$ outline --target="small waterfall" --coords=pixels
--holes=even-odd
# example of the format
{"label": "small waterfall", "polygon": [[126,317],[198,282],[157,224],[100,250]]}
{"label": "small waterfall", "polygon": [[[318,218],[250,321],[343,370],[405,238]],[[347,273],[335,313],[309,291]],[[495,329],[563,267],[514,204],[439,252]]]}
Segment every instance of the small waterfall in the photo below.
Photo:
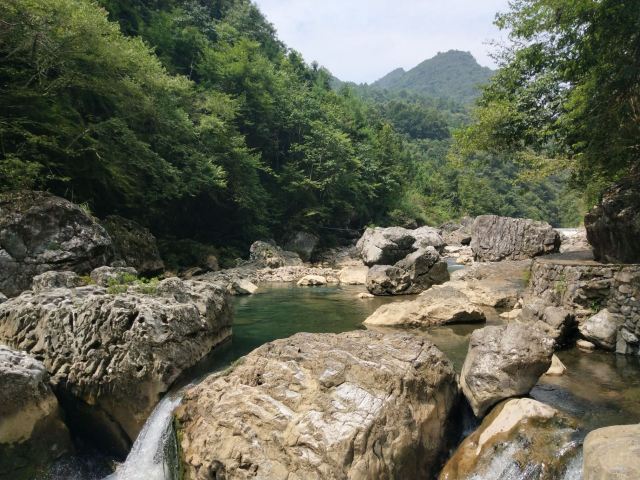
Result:
{"label": "small waterfall", "polygon": [[173,433],[171,426],[173,412],[181,400],[181,395],[168,395],[160,401],[144,425],[124,463],[117,468],[115,473],[105,478],[104,480],[172,480],[173,475],[172,471],[173,467],[171,455],[175,447]]}

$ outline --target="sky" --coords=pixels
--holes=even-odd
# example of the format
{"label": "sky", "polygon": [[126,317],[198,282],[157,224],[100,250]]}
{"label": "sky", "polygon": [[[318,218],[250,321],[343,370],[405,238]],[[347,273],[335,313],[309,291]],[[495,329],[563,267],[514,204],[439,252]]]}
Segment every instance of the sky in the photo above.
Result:
{"label": "sky", "polygon": [[316,61],[342,80],[360,83],[370,83],[401,66],[407,70],[438,53],[452,49],[470,51],[483,66],[495,67],[489,54],[492,49],[486,42],[501,39],[504,35],[492,24],[497,11],[506,11],[508,0],[253,0],[277,30],[279,38],[292,48],[302,53],[307,62]]}

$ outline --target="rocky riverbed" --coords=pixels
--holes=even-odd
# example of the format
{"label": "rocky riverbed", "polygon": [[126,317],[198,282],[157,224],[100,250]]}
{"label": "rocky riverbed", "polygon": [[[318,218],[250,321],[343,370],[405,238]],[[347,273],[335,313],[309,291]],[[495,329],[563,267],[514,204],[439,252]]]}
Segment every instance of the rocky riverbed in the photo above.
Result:
{"label": "rocky riverbed", "polygon": [[[638,432],[622,424],[640,421],[636,317],[638,290],[636,265],[602,264],[591,259],[580,232],[558,232],[542,222],[487,216],[440,228],[368,228],[355,246],[317,253],[318,238],[304,232],[291,236],[285,250],[272,241],[256,241],[236,268],[218,271],[215,259],[207,260],[209,274],[197,269],[184,270],[183,277],[143,278],[136,271],[157,272],[164,268],[150,231],[117,217],[104,220],[105,229],[75,205],[44,194],[19,194],[0,220],[0,244],[5,264],[20,274],[18,284],[3,276],[0,311],[0,372],[6,406],[0,413],[0,475],[21,479],[98,479],[114,470],[109,458],[121,460],[138,437],[129,459],[114,475],[121,480],[174,478],[177,471],[187,478],[469,478],[606,478],[616,472],[631,480],[638,471],[633,457]],[[232,303],[238,311],[232,337]],[[56,211],[59,224],[46,221]]]}

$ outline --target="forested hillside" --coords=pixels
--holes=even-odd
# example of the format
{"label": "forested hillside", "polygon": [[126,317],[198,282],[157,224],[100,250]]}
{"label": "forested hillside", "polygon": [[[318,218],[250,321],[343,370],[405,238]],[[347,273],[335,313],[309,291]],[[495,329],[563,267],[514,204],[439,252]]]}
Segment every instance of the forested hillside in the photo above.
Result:
{"label": "forested hillside", "polygon": [[[397,91],[343,87],[336,91],[330,88],[331,75],[279,42],[273,27],[249,0],[101,0],[6,0],[0,6],[0,190],[45,189],[84,205],[100,218],[115,212],[148,225],[160,238],[187,239],[243,251],[257,237],[281,238],[298,229],[310,230],[329,240],[332,233],[373,223],[435,223],[468,214],[497,213],[543,218],[557,224],[575,222],[567,214],[562,181],[520,182],[515,164],[497,156],[481,164],[472,154],[460,163],[450,163],[451,132],[468,123],[468,87],[447,90],[452,73],[475,85],[479,76],[465,71],[472,66],[466,53],[445,53],[398,77],[407,88]],[[424,74],[431,80],[417,88]]]}
{"label": "forested hillside", "polygon": [[404,90],[436,98],[450,98],[462,103],[468,103],[478,97],[481,91],[480,87],[490,79],[494,72],[489,68],[480,66],[472,55],[468,52],[452,50],[445,52],[440,52],[435,57],[426,60],[408,71],[401,68],[393,71],[370,85],[378,89],[384,89],[394,92]]}

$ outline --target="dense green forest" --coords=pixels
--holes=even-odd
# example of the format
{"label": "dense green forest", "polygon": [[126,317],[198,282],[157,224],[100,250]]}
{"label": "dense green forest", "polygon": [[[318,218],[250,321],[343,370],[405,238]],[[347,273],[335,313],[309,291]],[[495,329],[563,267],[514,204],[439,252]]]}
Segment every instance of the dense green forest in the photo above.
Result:
{"label": "dense green forest", "polygon": [[[556,169],[548,177],[528,175],[528,166],[517,160],[481,131],[495,99],[508,98],[500,89],[504,79],[518,81],[499,71],[482,97],[479,109],[472,112],[473,82],[490,77],[486,69],[472,70],[468,53],[447,52],[409,72],[391,73],[376,86],[335,85],[329,71],[305,63],[302,56],[279,41],[272,26],[249,0],[4,0],[0,10],[0,191],[24,188],[45,189],[85,205],[99,218],[114,212],[140,221],[162,238],[188,239],[242,250],[259,236],[281,239],[298,228],[313,231],[328,239],[341,229],[357,229],[369,224],[434,224],[466,215],[490,213],[545,219],[557,225],[579,222],[578,194],[567,192],[567,174]],[[463,77],[457,85],[449,73],[457,70],[485,73]]]}

